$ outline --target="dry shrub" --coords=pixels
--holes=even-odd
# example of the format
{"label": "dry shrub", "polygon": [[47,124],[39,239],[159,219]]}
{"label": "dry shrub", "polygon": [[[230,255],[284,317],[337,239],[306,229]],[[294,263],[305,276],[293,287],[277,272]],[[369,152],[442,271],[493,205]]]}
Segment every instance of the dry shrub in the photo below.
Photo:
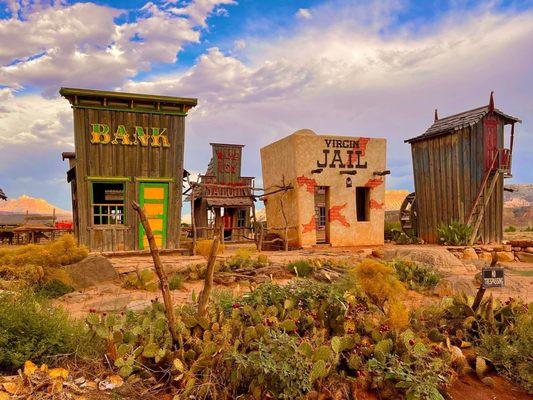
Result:
{"label": "dry shrub", "polygon": [[399,331],[408,326],[409,322],[409,312],[407,308],[401,301],[397,300],[392,300],[388,302],[387,317],[387,323],[391,329]]}
{"label": "dry shrub", "polygon": [[65,270],[60,267],[80,261],[87,256],[88,252],[84,246],[78,246],[73,236],[69,234],[62,236],[55,241],[44,245],[39,245],[31,244],[14,248],[8,248],[0,250],[0,278],[7,280],[19,280],[23,282],[27,285],[34,285],[47,281],[58,280],[67,285],[71,285],[72,283]]}
{"label": "dry shrub", "polygon": [[398,279],[395,275],[393,267],[372,259],[365,259],[359,263],[351,273],[355,274],[356,281],[364,292],[370,299],[373,303],[382,308],[388,299],[396,299],[405,292],[405,287]]}
{"label": "dry shrub", "polygon": [[45,275],[43,268],[40,266],[32,264],[28,264],[26,265],[0,265],[0,279],[8,281],[21,281],[27,284],[37,284],[38,282],[42,281]]}
{"label": "dry shrub", "polygon": [[55,241],[50,243],[46,246],[47,248],[50,264],[51,267],[53,263],[60,265],[66,265],[75,263],[87,257],[88,251],[85,246],[78,246],[77,242],[73,235],[69,234],[65,234]]}
{"label": "dry shrub", "polygon": [[39,245],[31,244],[11,249],[3,249],[0,253],[0,265],[11,265],[15,266],[28,265],[37,265],[44,268],[55,267],[66,265],[80,261],[88,255],[88,250],[83,246],[78,246],[74,237],[69,234],[65,234],[55,241],[44,245]]}
{"label": "dry shrub", "polygon": [[[195,251],[196,249],[196,254],[204,256],[204,257],[208,257],[210,253],[213,242],[213,240],[200,240],[196,242],[196,244]],[[223,244],[219,244],[218,250],[217,254],[223,254],[224,252],[224,248],[225,246]]]}

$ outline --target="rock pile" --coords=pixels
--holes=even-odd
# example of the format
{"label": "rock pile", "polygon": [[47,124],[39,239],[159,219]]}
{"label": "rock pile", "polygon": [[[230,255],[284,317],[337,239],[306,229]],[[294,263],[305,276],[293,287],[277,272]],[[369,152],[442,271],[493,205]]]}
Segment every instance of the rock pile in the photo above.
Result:
{"label": "rock pile", "polygon": [[462,260],[484,260],[490,262],[492,259],[492,252],[496,251],[497,257],[499,262],[508,262],[517,261],[533,263],[533,240],[512,240],[514,241],[509,241],[504,244],[464,246],[458,246],[448,247],[448,249],[453,255]]}

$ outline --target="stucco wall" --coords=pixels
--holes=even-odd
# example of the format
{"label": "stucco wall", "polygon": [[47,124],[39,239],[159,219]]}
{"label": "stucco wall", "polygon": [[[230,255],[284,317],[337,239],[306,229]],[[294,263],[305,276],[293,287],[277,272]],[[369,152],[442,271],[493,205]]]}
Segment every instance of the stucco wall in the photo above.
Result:
{"label": "stucco wall", "polygon": [[[263,177],[266,187],[279,183],[283,173],[287,184],[291,182],[295,188],[287,193],[289,225],[297,225],[297,245],[304,247],[316,245],[316,236],[314,202],[314,186],[328,186],[329,243],[334,246],[374,245],[383,243],[385,178],[373,174],[386,169],[386,139],[322,135],[317,135],[307,129],[293,134],[261,149]],[[359,222],[356,216],[356,187],[370,187],[369,221]],[[266,203],[267,222],[269,226],[279,226],[283,224],[278,200],[272,196]],[[340,174],[340,171],[354,171],[358,172],[354,175]],[[351,178],[352,186],[347,188],[346,178]],[[316,168],[322,168],[321,173],[311,173]],[[326,164],[324,150],[329,151]]]}

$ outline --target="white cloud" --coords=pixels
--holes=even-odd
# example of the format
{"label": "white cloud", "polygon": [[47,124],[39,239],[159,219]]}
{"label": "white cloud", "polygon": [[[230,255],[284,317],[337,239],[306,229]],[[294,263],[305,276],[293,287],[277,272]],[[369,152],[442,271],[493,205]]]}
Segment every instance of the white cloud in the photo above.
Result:
{"label": "white cloud", "polygon": [[122,10],[90,3],[40,5],[15,3],[10,7],[14,12],[11,18],[0,20],[0,83],[13,88],[29,86],[43,88],[46,94],[56,93],[58,87],[64,85],[86,86],[107,88],[119,86],[125,78],[131,78],[141,71],[148,71],[156,63],[174,63],[184,44],[198,42],[200,38],[200,28],[205,27],[207,17],[221,4],[233,4],[233,0],[193,0],[178,13],[172,5],[160,5],[150,2],[143,7],[133,21],[118,25],[114,19],[124,14]]}
{"label": "white cloud", "polygon": [[312,18],[312,15],[310,10],[306,8],[301,8],[296,12],[296,16],[297,18],[307,20]]}
{"label": "white cloud", "polygon": [[[211,140],[246,143],[252,151],[248,162],[255,176],[260,170],[257,153],[259,147],[303,127],[312,128],[318,132],[385,137],[389,139],[389,165],[394,173],[389,182],[398,187],[411,185],[410,148],[402,141],[423,132],[432,121],[433,109],[438,107],[442,116],[487,103],[490,90],[496,90],[496,103],[506,111],[524,117],[533,106],[529,93],[533,85],[533,79],[528,72],[533,68],[533,58],[528,51],[533,30],[533,13],[508,15],[482,9],[449,16],[439,24],[414,32],[406,29],[390,34],[382,34],[382,30],[389,30],[390,9],[378,7],[369,14],[361,14],[361,24],[338,19],[339,15],[359,15],[359,11],[353,8],[348,12],[337,11],[335,20],[328,25],[324,18],[296,30],[292,36],[272,39],[246,37],[246,63],[213,47],[199,58],[195,66],[182,73],[157,76],[141,82],[129,81],[123,88],[134,91],[199,97],[199,106],[191,112],[188,135],[188,152],[207,156],[185,158],[200,170],[208,161],[206,141]],[[528,137],[520,142],[533,144]],[[327,9],[319,14],[328,15]]]}

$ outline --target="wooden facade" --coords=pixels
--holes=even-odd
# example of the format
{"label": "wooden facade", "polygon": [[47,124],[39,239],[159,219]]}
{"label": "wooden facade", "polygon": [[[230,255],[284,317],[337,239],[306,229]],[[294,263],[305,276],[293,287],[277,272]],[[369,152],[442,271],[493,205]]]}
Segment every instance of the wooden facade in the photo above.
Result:
{"label": "wooden facade", "polygon": [[254,198],[252,189],[254,178],[241,176],[242,153],[243,145],[231,144],[211,143],[213,154],[205,174],[200,176],[197,185],[193,184],[193,189],[190,197],[193,221],[192,226],[199,238],[210,238],[223,227],[224,235],[224,240],[233,241],[244,241],[253,237],[253,233],[251,220],[254,209]]}
{"label": "wooden facade", "polygon": [[69,159],[67,178],[71,185],[74,222],[74,231],[80,243],[95,251],[118,251],[139,250],[147,248],[146,239],[138,218],[132,207],[132,201],[138,201],[147,212],[159,246],[166,249],[177,249],[179,245],[181,215],[185,118],[188,110],[197,104],[197,99],[147,95],[80,89],[62,88],[59,93],[70,101],[74,115],[75,153],[64,153],[63,157]]}
{"label": "wooden facade", "polygon": [[[449,224],[453,221],[474,225],[479,218],[479,226],[472,239],[484,243],[501,242],[503,235],[503,202],[504,178],[510,176],[514,124],[521,121],[495,109],[491,94],[491,101],[489,105],[440,119],[435,115],[435,122],[424,134],[405,141],[411,144],[415,188],[418,236],[427,243],[439,243],[437,228]],[[506,149],[505,136],[505,126],[511,124],[510,149]],[[481,212],[476,211],[478,205]]]}

